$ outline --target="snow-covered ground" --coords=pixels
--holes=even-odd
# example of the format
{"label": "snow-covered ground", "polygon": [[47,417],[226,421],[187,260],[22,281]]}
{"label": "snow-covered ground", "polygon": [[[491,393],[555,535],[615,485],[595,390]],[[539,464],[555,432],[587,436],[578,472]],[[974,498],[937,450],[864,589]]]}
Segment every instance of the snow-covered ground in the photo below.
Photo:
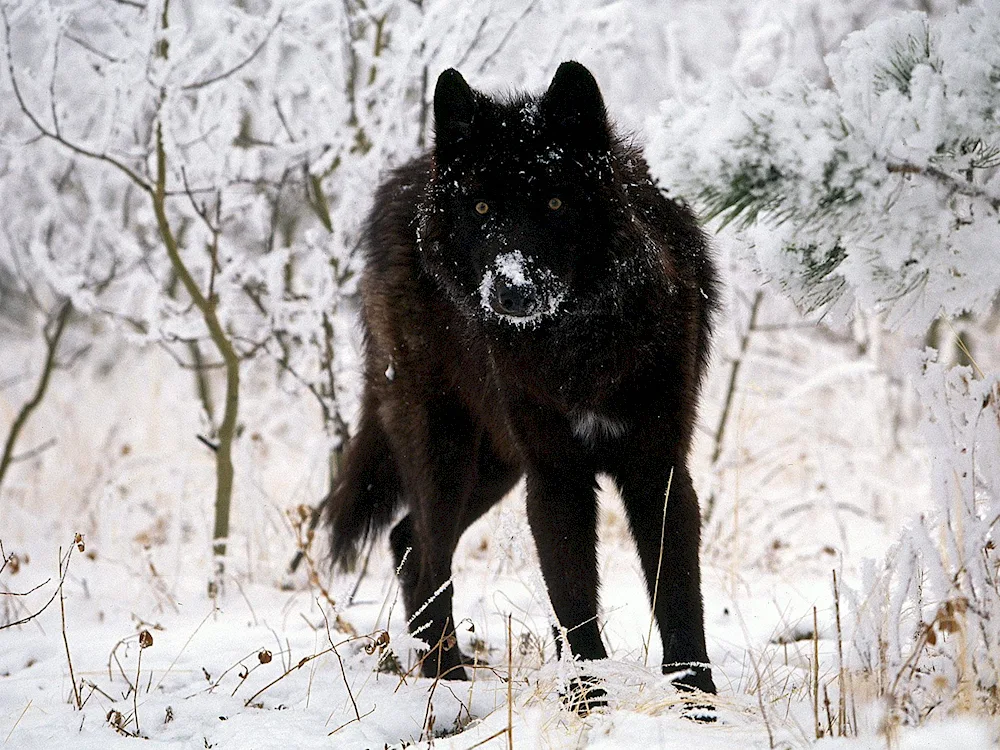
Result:
{"label": "snow-covered ground", "polygon": [[[385,540],[375,543],[366,572],[330,574],[323,561],[326,538],[305,539],[302,510],[325,495],[330,442],[312,395],[276,371],[274,346],[243,366],[232,527],[224,592],[209,599],[215,460],[197,437],[210,432],[192,374],[175,360],[187,336],[205,336],[190,307],[162,291],[169,276],[147,205],[127,225],[135,191],[102,163],[74,161],[19,116],[5,64],[0,74],[0,249],[22,260],[23,282],[58,296],[76,291],[80,314],[46,396],[16,444],[18,457],[0,488],[0,747],[90,750],[150,743],[174,748],[622,748],[994,748],[1000,738],[1000,723],[934,702],[920,729],[901,727],[878,697],[898,675],[852,670],[874,634],[856,629],[859,611],[890,588],[874,586],[893,546],[931,505],[931,463],[919,426],[921,407],[900,360],[923,343],[881,333],[881,321],[859,315],[845,332],[802,320],[771,286],[759,287],[727,234],[717,238],[728,294],[704,396],[692,467],[705,514],[702,561],[708,646],[719,690],[712,723],[698,722],[655,666],[660,657],[639,568],[614,490],[605,482],[601,524],[602,626],[611,659],[584,669],[602,680],[609,706],[582,717],[564,708],[559,691],[581,665],[556,661],[547,601],[524,516],[522,486],[467,532],[454,562],[461,647],[484,663],[470,683],[438,683],[406,673],[414,661]],[[673,144],[662,132],[661,102],[692,103],[717,79],[738,87],[766,86],[779,72],[793,69],[820,83],[828,79],[823,59],[850,32],[895,9],[919,5],[940,14],[956,3],[889,0],[738,2],[731,0],[592,2],[576,14],[563,3],[411,3],[421,16],[392,28],[383,78],[367,94],[377,106],[359,112],[376,148],[355,154],[355,134],[334,91],[356,53],[365,64],[365,25],[349,28],[327,2],[285,5],[173,2],[170,87],[207,98],[166,122],[171,160],[186,158],[193,184],[223,180],[231,230],[221,307],[245,344],[279,323],[303,337],[337,295],[320,271],[347,246],[379,171],[415,148],[414,63],[461,67],[478,89],[544,88],[556,61],[576,58],[594,70],[615,120],[655,145],[652,167],[659,177]],[[38,112],[61,117],[66,132],[100,150],[105,119],[113,153],[135,155],[161,82],[143,41],[161,21],[155,9],[133,17],[142,3],[2,2],[14,26],[12,63]],[[301,171],[300,154],[316,158],[308,174],[325,176],[336,233],[291,238],[259,267],[248,254],[266,235],[281,195],[245,191],[244,170],[255,176],[251,151],[227,152],[244,105],[281,145],[260,162]],[[32,393],[44,356],[36,318],[9,325],[10,299],[0,300],[0,439]],[[299,263],[294,289],[274,285],[270,315],[250,316],[242,285],[247,278],[284,277],[286,255]],[[978,367],[991,374],[1000,368],[1000,334],[984,309],[970,322]],[[358,390],[357,347],[336,353],[345,414],[353,413]],[[121,250],[126,283],[97,297],[86,284],[102,278],[108,247]],[[188,86],[230,69],[264,82],[212,99],[223,87]],[[911,622],[953,600],[922,601],[923,611],[896,585],[897,602]],[[734,357],[742,359],[721,446],[715,444]],[[198,255],[202,218],[189,213],[188,262],[210,264]],[[304,345],[292,361],[312,380],[319,369],[314,349]],[[53,194],[72,174],[88,203]],[[354,324],[342,306],[333,322],[339,344]],[[747,350],[740,347],[757,294],[763,295]],[[304,538],[311,556],[293,574],[288,566]],[[217,410],[223,394],[222,374],[208,371]],[[60,233],[39,245],[50,209]],[[299,113],[285,123],[278,98]],[[62,36],[70,15],[81,33]]]}
{"label": "snow-covered ground", "polygon": [[[245,424],[238,465],[253,467],[238,478],[229,574],[223,596],[213,603],[206,594],[212,489],[211,456],[196,442],[198,405],[192,385],[160,349],[130,355],[103,341],[91,364],[61,373],[24,441],[28,447],[56,437],[55,446],[14,468],[0,508],[0,539],[10,560],[0,576],[3,590],[27,595],[0,597],[3,621],[17,620],[41,609],[57,589],[59,550],[65,555],[79,531],[86,545],[69,559],[63,594],[28,623],[0,631],[0,741],[13,748],[133,746],[135,733],[167,747],[267,748],[508,747],[508,727],[514,747],[805,747],[817,742],[811,683],[820,681],[819,721],[824,734],[838,734],[838,639],[831,573],[839,574],[843,649],[851,649],[852,599],[865,558],[878,559],[926,500],[926,462],[914,430],[915,408],[906,386],[875,368],[900,342],[875,342],[861,354],[853,340],[805,327],[784,305],[766,297],[736,391],[727,444],[714,483],[708,468],[715,423],[729,382],[728,356],[737,348],[741,302],[734,300],[720,339],[701,417],[706,429],[693,458],[703,500],[717,496],[704,533],[703,570],[709,650],[720,690],[714,723],[693,722],[675,690],[655,669],[658,638],[646,654],[650,617],[636,560],[615,494],[605,482],[601,525],[604,635],[612,659],[586,668],[605,681],[610,706],[583,718],[561,707],[560,685],[579,666],[555,660],[546,598],[523,514],[522,487],[467,532],[455,560],[456,602],[464,648],[484,661],[471,683],[437,683],[393,670],[393,656],[405,670],[414,663],[385,543],[377,543],[352,601],[359,573],[327,576],[321,535],[311,545],[318,578],[286,571],[296,548],[298,507],[322,496],[325,459],[320,425],[305,398],[249,383],[247,414],[269,415],[263,425]],[[996,726],[972,718],[944,720],[920,731],[897,731],[897,748],[951,748],[959,735],[966,750],[996,746]],[[845,689],[850,724],[861,736],[819,740],[820,748],[886,747],[883,710],[863,683]],[[22,344],[10,361],[26,362],[34,350]],[[70,662],[84,706],[75,709]],[[140,649],[140,632],[151,634],[152,644]],[[0,399],[5,420],[14,406]],[[812,637],[815,607],[819,638]]]}

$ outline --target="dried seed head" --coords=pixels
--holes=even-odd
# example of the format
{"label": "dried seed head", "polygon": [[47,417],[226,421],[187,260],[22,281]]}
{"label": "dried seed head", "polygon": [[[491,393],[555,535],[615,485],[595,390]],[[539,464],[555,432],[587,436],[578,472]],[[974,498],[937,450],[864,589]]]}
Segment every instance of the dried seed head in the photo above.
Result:
{"label": "dried seed head", "polygon": [[372,655],[376,650],[380,651],[390,644],[390,637],[387,631],[382,630],[378,632],[370,642],[363,647],[367,655]]}
{"label": "dried seed head", "polygon": [[85,552],[85,545],[83,536],[81,533],[77,532],[74,537],[74,543],[77,547],[79,552]]}
{"label": "dried seed head", "polygon": [[272,653],[266,649],[262,649],[258,654],[258,659],[261,664],[269,664],[272,660]]}
{"label": "dried seed head", "polygon": [[139,637],[139,644],[141,649],[147,648],[153,645],[153,638],[149,631],[144,629],[140,632]]}

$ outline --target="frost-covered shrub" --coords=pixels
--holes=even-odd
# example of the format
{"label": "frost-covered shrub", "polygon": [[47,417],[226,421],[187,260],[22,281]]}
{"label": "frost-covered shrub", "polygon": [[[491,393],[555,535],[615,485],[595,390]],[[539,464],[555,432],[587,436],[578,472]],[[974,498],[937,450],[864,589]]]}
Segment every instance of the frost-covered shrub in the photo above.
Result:
{"label": "frost-covered shrub", "polygon": [[[718,86],[697,104],[665,103],[651,150],[654,166],[672,191],[692,197],[715,223],[739,230],[756,268],[807,311],[841,320],[855,308],[882,315],[887,326],[922,333],[934,319],[987,311],[1000,290],[1000,5],[984,2],[932,20],[917,12],[882,20],[850,36],[827,60],[832,88],[823,88],[789,72],[762,90]],[[913,356],[908,366],[925,409],[924,426],[931,461],[933,512],[914,521],[882,567],[869,566],[864,586],[853,599],[857,622],[849,664],[873,675],[878,694],[891,697],[897,718],[918,722],[939,704],[960,709],[980,700],[992,711],[1000,710],[1000,586],[995,535],[1000,513],[1000,378],[973,368],[946,368],[929,353]]]}
{"label": "frost-covered shrub", "polygon": [[1000,518],[1000,377],[976,378],[971,368],[939,365],[932,351],[912,355],[914,368],[923,374],[914,384],[926,407],[923,428],[932,460],[932,492],[937,502],[933,512],[916,519],[890,553],[882,570],[869,565],[861,591],[853,592],[853,606],[858,615],[850,664],[876,676],[877,693],[891,697],[900,718],[917,722],[938,705],[966,710],[979,700],[993,713],[1000,709],[1000,555],[997,551],[995,530]]}
{"label": "frost-covered shrub", "polygon": [[665,184],[681,195],[696,197],[709,216],[745,228],[757,267],[807,310],[848,311],[855,299],[866,309],[887,312],[889,325],[922,332],[934,318],[985,309],[1000,290],[1000,76],[1000,8],[993,2],[964,8],[933,23],[918,12],[880,21],[850,36],[827,60],[833,88],[827,89],[788,73],[766,89],[736,91],[720,86],[699,105],[666,103],[659,118],[666,121],[650,147]]}

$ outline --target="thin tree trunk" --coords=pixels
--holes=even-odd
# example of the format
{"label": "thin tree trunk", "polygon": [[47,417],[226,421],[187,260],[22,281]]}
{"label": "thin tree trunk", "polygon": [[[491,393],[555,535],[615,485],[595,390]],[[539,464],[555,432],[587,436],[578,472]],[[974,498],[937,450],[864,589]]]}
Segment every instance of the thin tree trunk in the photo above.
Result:
{"label": "thin tree trunk", "polygon": [[44,333],[47,349],[46,358],[33,396],[22,407],[12,425],[6,440],[0,462],[0,487],[14,458],[14,447],[21,432],[31,415],[43,400],[53,371],[56,365],[56,357],[60,341],[72,309],[72,303],[67,299],[62,305],[55,318],[55,327],[50,336],[47,331],[51,318],[46,324]]}
{"label": "thin tree trunk", "polygon": [[213,575],[209,585],[209,593],[213,596],[220,594],[224,575],[234,472],[232,462],[232,447],[236,430],[239,400],[239,357],[223,328],[216,312],[216,298],[205,298],[180,256],[179,247],[166,213],[166,158],[162,135],[162,126],[158,123],[156,129],[156,149],[157,169],[153,203],[160,234],[165,244],[171,264],[193,303],[202,315],[212,340],[224,363],[226,375],[225,405],[216,448],[216,477],[215,516],[213,532]]}

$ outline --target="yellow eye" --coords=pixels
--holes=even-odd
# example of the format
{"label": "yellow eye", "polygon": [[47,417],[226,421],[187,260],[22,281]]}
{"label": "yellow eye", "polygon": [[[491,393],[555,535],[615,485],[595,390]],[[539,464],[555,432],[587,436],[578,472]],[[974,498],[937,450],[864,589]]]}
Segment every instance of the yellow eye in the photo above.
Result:
{"label": "yellow eye", "polygon": [[475,210],[481,215],[485,215],[489,211],[489,207],[487,203],[483,201],[481,201],[475,204]]}
{"label": "yellow eye", "polygon": [[552,210],[556,210],[560,209],[562,205],[562,201],[556,197],[552,197],[548,202],[548,207]]}

